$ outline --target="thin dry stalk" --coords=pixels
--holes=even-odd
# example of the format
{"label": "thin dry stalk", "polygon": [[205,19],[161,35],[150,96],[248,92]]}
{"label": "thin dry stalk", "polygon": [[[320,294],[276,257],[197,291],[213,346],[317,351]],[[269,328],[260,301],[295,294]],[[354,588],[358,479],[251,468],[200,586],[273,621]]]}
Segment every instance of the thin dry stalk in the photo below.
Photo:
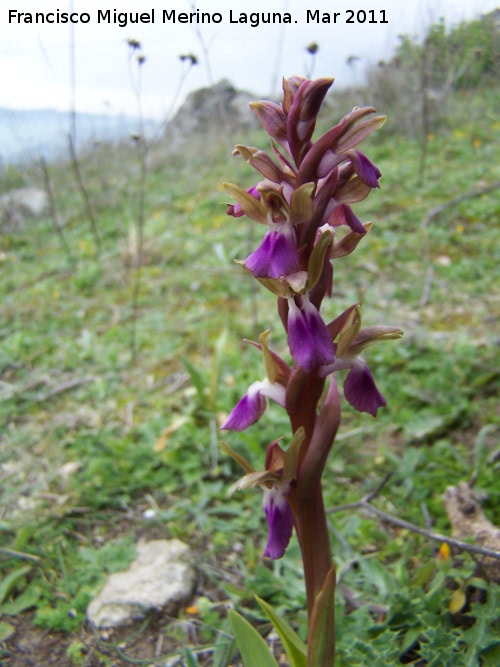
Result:
{"label": "thin dry stalk", "polygon": [[51,216],[54,223],[54,227],[64,251],[70,264],[74,264],[74,258],[64,233],[63,226],[56,205],[49,171],[47,163],[44,157],[41,157],[40,163],[44,180],[44,186],[47,194]]}
{"label": "thin dry stalk", "polygon": [[428,149],[428,139],[430,131],[430,116],[428,90],[429,86],[428,61],[426,44],[424,44],[421,57],[421,63],[420,80],[421,88],[420,92],[421,114],[421,135],[420,154],[418,178],[418,186],[422,187],[424,183]]}
{"label": "thin dry stalk", "polygon": [[[210,62],[210,58],[209,53],[211,46],[211,44],[207,46],[203,36],[202,32],[196,23],[191,25],[193,25],[193,29],[200,45],[201,50],[203,54],[203,58],[207,74],[208,82],[209,86],[212,86],[214,83],[213,75]],[[193,13],[197,11],[196,3],[192,1],[188,3]]]}
{"label": "thin dry stalk", "polygon": [[[136,257],[132,265],[135,269],[132,298],[132,320],[131,341],[132,363],[135,363],[137,356],[137,331],[139,304],[144,256],[145,195],[148,170],[149,147],[145,135],[145,126],[142,105],[142,67],[146,60],[144,55],[140,52],[141,44],[134,40],[128,40],[129,52],[129,73],[136,100],[138,120],[138,134],[134,136],[138,149],[139,173],[137,207],[135,224],[136,236]],[[139,52],[136,57],[137,71],[137,78],[134,78],[134,72],[132,68],[133,56],[137,50]]]}
{"label": "thin dry stalk", "polygon": [[88,194],[83,179],[80,168],[73,137],[69,133],[68,138],[68,143],[72,167],[74,171],[78,186],[79,191],[83,202],[86,214],[96,246],[96,251],[99,256],[102,251],[102,244],[96,221]]}

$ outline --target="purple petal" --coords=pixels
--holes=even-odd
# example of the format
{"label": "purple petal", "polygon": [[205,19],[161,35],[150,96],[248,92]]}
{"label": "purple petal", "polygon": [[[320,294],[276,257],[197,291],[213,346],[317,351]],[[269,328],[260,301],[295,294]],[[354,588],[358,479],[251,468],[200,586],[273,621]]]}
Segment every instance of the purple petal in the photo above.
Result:
{"label": "purple petal", "polygon": [[349,151],[349,156],[356,172],[359,177],[364,183],[373,188],[378,188],[379,186],[378,180],[380,179],[381,173],[377,167],[362,153],[358,151]]}
{"label": "purple petal", "polygon": [[284,487],[278,487],[274,486],[270,488],[264,487],[264,495],[263,506],[268,523],[268,541],[263,555],[272,559],[278,559],[283,556],[288,545],[293,531],[293,514],[285,496],[286,491]]}
{"label": "purple petal", "polygon": [[364,361],[358,358],[352,364],[351,369],[344,382],[344,394],[346,399],[352,407],[361,412],[367,412],[375,417],[379,408],[387,405],[386,401],[377,388],[375,382],[371,373]]}
{"label": "purple petal", "polygon": [[242,431],[258,421],[266,409],[266,399],[261,395],[262,382],[255,382],[249,388],[247,392],[237,404],[222,425],[220,430],[227,430]]}
{"label": "purple petal", "polygon": [[309,371],[319,366],[332,364],[335,358],[335,352],[333,343],[327,328],[315,306],[311,303],[308,297],[304,295],[300,309],[299,309],[292,298],[289,299],[288,330],[288,343],[292,357],[304,370]]}
{"label": "purple petal", "polygon": [[277,278],[295,273],[299,270],[299,257],[295,232],[293,228],[288,225],[284,225],[278,230],[270,230],[265,236],[259,248],[249,255],[245,262],[245,267],[252,272],[255,277],[260,278]]}
{"label": "purple petal", "polygon": [[329,218],[328,222],[335,227],[343,225],[349,226],[352,231],[358,234],[362,235],[366,234],[366,230],[361,222],[353,212],[351,207],[347,204],[341,204],[335,208]]}

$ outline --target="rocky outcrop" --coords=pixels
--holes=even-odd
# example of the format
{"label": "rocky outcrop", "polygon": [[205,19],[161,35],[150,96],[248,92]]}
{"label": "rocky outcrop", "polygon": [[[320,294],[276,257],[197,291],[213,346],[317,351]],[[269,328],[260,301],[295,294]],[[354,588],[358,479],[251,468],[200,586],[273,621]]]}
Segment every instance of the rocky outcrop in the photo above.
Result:
{"label": "rocky outcrop", "polygon": [[228,80],[224,79],[212,87],[199,89],[189,94],[186,100],[170,123],[167,125],[165,135],[171,149],[178,149],[186,142],[197,138],[202,148],[212,143],[214,139],[239,131],[260,127],[258,120],[249,107],[249,103],[257,99],[254,95],[236,89]]}

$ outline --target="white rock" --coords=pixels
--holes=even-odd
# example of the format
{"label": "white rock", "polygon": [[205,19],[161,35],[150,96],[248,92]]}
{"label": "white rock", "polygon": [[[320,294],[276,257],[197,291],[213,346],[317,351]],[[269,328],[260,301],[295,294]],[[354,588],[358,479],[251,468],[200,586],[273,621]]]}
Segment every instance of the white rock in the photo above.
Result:
{"label": "white rock", "polygon": [[38,218],[44,215],[48,209],[48,197],[45,191],[34,187],[27,187],[9,191],[4,194],[0,195],[0,227],[3,226],[6,231],[11,231],[16,228],[22,229],[26,218]]}
{"label": "white rock", "polygon": [[164,610],[169,614],[175,613],[180,604],[190,599],[194,588],[195,573],[189,562],[189,547],[178,540],[156,540],[148,542],[139,542],[137,546],[137,556],[130,566],[128,570],[111,574],[101,592],[88,606],[87,617],[97,627],[106,628],[129,624],[135,620],[143,618],[149,610]]}

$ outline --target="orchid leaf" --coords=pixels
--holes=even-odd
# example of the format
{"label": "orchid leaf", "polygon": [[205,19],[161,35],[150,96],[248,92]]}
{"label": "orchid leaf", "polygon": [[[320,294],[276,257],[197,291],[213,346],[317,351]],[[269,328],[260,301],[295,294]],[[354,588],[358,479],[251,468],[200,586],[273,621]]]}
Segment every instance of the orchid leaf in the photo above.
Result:
{"label": "orchid leaf", "polygon": [[239,651],[243,660],[245,667],[278,667],[278,664],[272,655],[268,646],[263,638],[253,626],[237,612],[230,610],[228,615],[232,631],[235,637]]}
{"label": "orchid leaf", "polygon": [[335,566],[332,566],[328,573],[322,589],[317,596],[315,601],[310,620],[309,627],[308,665],[313,665],[319,667],[332,667],[334,663],[335,649],[335,634],[334,611],[336,576]]}
{"label": "orchid leaf", "polygon": [[[340,424],[341,413],[339,392],[335,380],[331,374],[329,389],[316,421],[310,443],[300,468],[300,484],[302,493],[313,493],[313,491],[320,482],[321,471],[323,470],[331,447],[333,443]],[[329,443],[328,447],[323,443]]]}
{"label": "orchid leaf", "polygon": [[290,667],[306,667],[307,663],[307,646],[284,619],[277,614],[273,607],[257,596],[256,597],[257,601],[273,625],[279,636],[288,657],[290,663]]}

